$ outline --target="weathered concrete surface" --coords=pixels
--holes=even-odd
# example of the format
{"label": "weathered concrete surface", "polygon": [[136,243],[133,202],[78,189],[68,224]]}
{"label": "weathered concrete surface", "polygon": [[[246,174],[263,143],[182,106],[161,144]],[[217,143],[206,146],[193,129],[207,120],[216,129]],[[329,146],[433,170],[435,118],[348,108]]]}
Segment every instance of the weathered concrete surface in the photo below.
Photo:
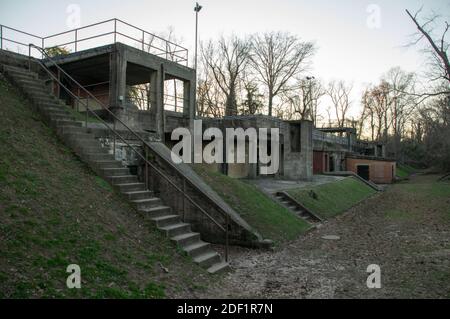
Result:
{"label": "weathered concrete surface", "polygon": [[334,182],[338,180],[344,179],[345,177],[334,176],[318,175],[314,175],[311,181],[302,181],[300,180],[296,181],[279,179],[269,178],[260,178],[251,180],[247,180],[252,183],[263,191],[272,194],[280,191],[300,188],[311,187],[323,184]]}

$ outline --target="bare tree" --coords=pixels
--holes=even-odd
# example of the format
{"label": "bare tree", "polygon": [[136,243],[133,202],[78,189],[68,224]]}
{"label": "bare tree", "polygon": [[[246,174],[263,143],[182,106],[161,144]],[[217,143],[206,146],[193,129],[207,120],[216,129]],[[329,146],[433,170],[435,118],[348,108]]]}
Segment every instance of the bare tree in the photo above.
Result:
{"label": "bare tree", "polygon": [[301,78],[296,80],[296,83],[292,86],[290,90],[284,91],[282,94],[282,98],[291,110],[292,118],[312,120],[316,125],[317,115],[317,110],[320,98],[326,93],[320,81],[313,79]]}
{"label": "bare tree", "polygon": [[432,92],[428,92],[420,94],[414,94],[426,98],[431,96],[446,95],[450,94],[450,64],[447,52],[449,47],[449,44],[446,38],[448,31],[450,27],[447,21],[444,22],[444,27],[441,35],[436,37],[433,35],[434,31],[432,26],[437,17],[436,15],[428,19],[424,23],[419,22],[418,16],[421,11],[421,9],[413,15],[406,9],[406,12],[418,29],[418,38],[412,43],[415,44],[419,43],[422,39],[426,39],[430,47],[426,51],[430,56],[432,73],[430,76],[430,80],[434,81],[439,80],[444,81],[448,84],[439,90],[435,90]]}
{"label": "bare tree", "polygon": [[298,37],[289,33],[275,32],[260,34],[252,36],[252,49],[250,58],[253,66],[260,78],[260,81],[266,86],[268,95],[268,115],[272,117],[273,100],[281,91],[287,88],[288,81],[308,66],[309,58],[314,54],[315,50],[313,43],[300,41]]}
{"label": "bare tree", "polygon": [[240,113],[246,115],[251,115],[255,114],[261,110],[264,106],[263,99],[263,94],[259,93],[259,88],[256,82],[256,80],[247,74],[244,74],[242,82],[242,90],[241,90],[244,95],[242,99],[241,108]]}
{"label": "bare tree", "polygon": [[389,92],[386,97],[389,108],[389,114],[384,114],[390,117],[390,127],[392,128],[393,144],[393,154],[397,157],[399,152],[400,142],[403,136],[406,123],[417,105],[414,96],[413,96],[405,92],[414,92],[415,74],[403,71],[400,67],[393,67],[384,76],[384,80],[389,86]]}
{"label": "bare tree", "polygon": [[249,44],[247,40],[241,39],[234,35],[233,35],[228,38],[221,37],[217,43],[209,41],[206,46],[202,46],[202,57],[204,61],[204,65],[210,70],[217,84],[220,88],[225,96],[225,115],[233,115],[237,114],[237,90],[239,78],[246,66],[248,61],[249,48]]}
{"label": "bare tree", "polygon": [[349,108],[351,104],[350,98],[350,94],[352,89],[352,85],[347,85],[344,81],[331,81],[328,85],[326,92],[332,101],[337,121],[338,127],[344,127],[347,113]]}

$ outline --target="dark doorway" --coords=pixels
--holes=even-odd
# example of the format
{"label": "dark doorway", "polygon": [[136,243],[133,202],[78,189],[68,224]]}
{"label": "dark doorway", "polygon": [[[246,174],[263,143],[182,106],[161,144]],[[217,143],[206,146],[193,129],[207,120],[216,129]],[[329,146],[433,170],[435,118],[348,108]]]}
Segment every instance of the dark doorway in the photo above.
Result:
{"label": "dark doorway", "polygon": [[369,169],[369,165],[357,165],[357,175],[364,179],[368,181],[369,179],[369,175],[370,171]]}
{"label": "dark doorway", "polygon": [[335,157],[331,156],[329,158],[329,172],[333,172],[335,171],[334,158]]}

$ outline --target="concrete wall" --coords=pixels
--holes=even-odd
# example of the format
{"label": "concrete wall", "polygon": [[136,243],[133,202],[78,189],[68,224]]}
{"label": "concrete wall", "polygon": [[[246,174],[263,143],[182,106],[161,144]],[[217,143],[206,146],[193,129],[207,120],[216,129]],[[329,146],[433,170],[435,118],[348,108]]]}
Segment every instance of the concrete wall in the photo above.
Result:
{"label": "concrete wall", "polygon": [[[283,175],[285,179],[300,180],[312,180],[313,174],[313,144],[312,135],[313,123],[310,121],[299,121],[295,123],[289,123],[289,126],[285,129],[284,140],[284,152]],[[300,134],[298,141],[291,139],[292,131],[293,127],[298,127]],[[301,145],[291,145],[294,143],[298,143]],[[291,151],[297,149],[300,151]]]}
{"label": "concrete wall", "polygon": [[347,170],[352,172],[357,173],[357,165],[369,165],[369,180],[375,183],[384,184],[388,184],[393,182],[395,176],[395,172],[396,166],[395,161],[386,161],[369,159],[355,158],[347,157],[346,162]]}

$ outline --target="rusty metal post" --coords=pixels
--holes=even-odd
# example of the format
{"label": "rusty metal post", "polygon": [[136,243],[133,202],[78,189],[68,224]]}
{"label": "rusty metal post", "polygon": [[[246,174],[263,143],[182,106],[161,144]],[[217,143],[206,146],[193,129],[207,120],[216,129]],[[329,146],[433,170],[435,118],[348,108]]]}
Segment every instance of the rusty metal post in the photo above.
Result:
{"label": "rusty metal post", "polygon": [[116,133],[115,135],[116,129],[116,121],[114,118],[113,131],[114,131],[113,138],[113,154],[115,160],[116,154]]}
{"label": "rusty metal post", "polygon": [[77,111],[79,114],[80,108],[79,110],[80,98],[80,87],[78,87],[77,92],[77,98],[78,96],[77,103]]}
{"label": "rusty metal post", "polygon": [[229,216],[227,213],[226,218],[226,239],[225,256],[225,261],[228,262],[229,258]]}
{"label": "rusty metal post", "polygon": [[183,192],[182,196],[183,200],[182,206],[183,204],[183,222],[185,222],[186,206],[185,200],[186,192],[186,180],[187,179],[183,178]]}
{"label": "rusty metal post", "polygon": [[149,187],[149,174],[148,157],[148,148],[146,144],[144,142],[145,154],[145,182],[146,188],[148,191]]}
{"label": "rusty metal post", "polygon": [[85,117],[85,124],[86,130],[88,126],[87,122],[88,124],[88,117],[89,103],[89,99],[87,96],[86,100],[86,104]]}
{"label": "rusty metal post", "polygon": [[117,31],[117,19],[114,19],[114,43],[116,43]]}
{"label": "rusty metal post", "polygon": [[77,48],[78,34],[78,29],[75,29],[75,52],[77,52]]}
{"label": "rusty metal post", "polygon": [[31,44],[29,44],[29,53],[28,64],[28,68],[30,72],[31,70]]}

